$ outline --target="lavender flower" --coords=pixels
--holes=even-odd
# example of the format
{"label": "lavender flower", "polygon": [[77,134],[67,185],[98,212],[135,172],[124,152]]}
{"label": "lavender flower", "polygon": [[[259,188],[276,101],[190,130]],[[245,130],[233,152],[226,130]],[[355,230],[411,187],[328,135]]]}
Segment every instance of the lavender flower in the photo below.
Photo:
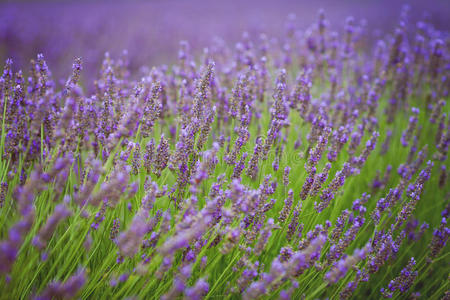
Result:
{"label": "lavender flower", "polygon": [[241,174],[245,167],[245,161],[247,157],[247,153],[243,153],[240,159],[237,163],[233,171],[231,178],[240,178],[241,176]]}
{"label": "lavender flower", "polygon": [[110,239],[114,241],[117,237],[119,233],[120,227],[120,220],[118,219],[114,219],[113,222],[113,224],[110,231]]}
{"label": "lavender flower", "polygon": [[143,164],[148,173],[150,173],[152,169],[153,162],[154,156],[154,140],[152,139],[146,144],[144,158],[144,162]]}
{"label": "lavender flower", "polygon": [[166,167],[170,157],[168,141],[164,138],[164,134],[161,137],[160,143],[157,148],[155,157],[154,166],[154,170],[155,174],[157,177],[161,176],[161,173]]}
{"label": "lavender flower", "polygon": [[450,235],[450,230],[448,226],[447,228],[447,221],[446,217],[443,217],[440,226],[436,229],[434,230],[433,235],[432,241],[430,243],[429,248],[430,246],[430,251],[429,258],[432,259],[437,257],[437,256],[444,247]]}
{"label": "lavender flower", "polygon": [[85,284],[87,279],[86,278],[86,271],[83,269],[79,269],[77,273],[67,279],[64,283],[58,282],[53,282],[49,284],[46,288],[40,295],[35,298],[36,300],[53,299],[53,298],[68,299],[74,298],[81,289]]}
{"label": "lavender flower", "polygon": [[289,184],[289,174],[291,170],[292,169],[288,166],[286,166],[284,170],[283,177],[283,184],[286,186],[290,185]]}
{"label": "lavender flower", "polygon": [[293,192],[291,188],[288,193],[288,196],[285,201],[284,204],[282,211],[281,211],[278,220],[279,218],[280,223],[284,223],[288,217],[291,211],[292,206],[293,202]]}
{"label": "lavender flower", "polygon": [[[113,23],[103,22],[102,14],[90,19],[88,37],[83,21],[72,27],[70,17],[55,7],[35,8],[41,19],[31,18],[26,8],[10,4],[0,11],[0,53],[15,56],[15,64],[8,58],[0,74],[0,182],[0,274],[0,290],[5,298],[69,299],[88,296],[142,297],[149,290],[159,299],[218,297],[221,292],[232,298],[357,298],[370,293],[375,279],[384,297],[395,297],[405,293],[416,299],[413,286],[426,298],[444,296],[444,290],[428,288],[428,280],[442,285],[439,263],[446,258],[444,253],[448,237],[447,160],[450,137],[447,100],[450,90],[448,33],[435,27],[439,13],[416,22],[406,6],[401,12],[398,25],[390,36],[383,26],[375,31],[370,22],[348,17],[342,27],[332,25],[333,18],[320,9],[317,21],[309,27],[299,27],[297,18],[290,14],[283,30],[271,25],[268,32],[255,36],[246,32],[229,48],[230,35],[201,46],[206,28],[220,34],[221,14],[214,14],[215,26],[200,26],[195,41],[181,43],[178,58],[166,65],[146,67],[142,64],[167,52],[163,44],[178,34],[168,31],[167,38],[145,34],[145,40],[133,30],[145,13],[134,13],[125,36],[119,26],[129,7],[120,5],[121,15],[106,7],[103,16],[118,16]],[[111,29],[121,37],[139,41],[138,47],[124,39],[130,50],[118,56],[98,51],[110,47],[99,38],[100,47],[82,51],[90,36],[109,36]],[[68,62],[68,71],[58,67],[73,54],[65,45],[79,45],[84,58]],[[36,46],[46,52],[47,63],[41,53],[34,57],[27,72],[19,70]],[[397,277],[373,276],[389,264],[392,270],[402,269]],[[445,206],[440,225],[434,223],[435,208]],[[420,264],[411,259],[407,265],[399,267],[408,251]],[[52,31],[60,37],[57,44],[44,33]],[[160,28],[157,14],[150,17],[153,28]],[[424,268],[435,270],[424,278],[417,275]],[[373,154],[381,134],[383,139],[377,156]],[[66,259],[70,261],[54,269],[51,264]],[[87,267],[73,274],[73,264]],[[182,21],[174,6],[170,15]],[[149,41],[157,52],[144,50]],[[111,247],[115,248],[116,261],[111,258]],[[208,17],[208,5],[202,8]],[[415,242],[427,240],[429,245]]]}
{"label": "lavender flower", "polygon": [[358,262],[366,257],[367,253],[371,251],[371,246],[366,244],[366,247],[362,249],[356,249],[352,255],[344,258],[340,260],[334,265],[332,267],[329,272],[325,273],[325,279],[331,283],[335,283],[345,276],[349,269],[355,266]]}
{"label": "lavender flower", "polygon": [[56,225],[71,215],[71,211],[63,204],[61,204],[56,206],[53,213],[47,221],[47,222],[40,230],[33,240],[33,244],[37,247],[42,250],[44,248],[56,229]]}
{"label": "lavender flower", "polygon": [[408,144],[409,140],[410,140],[414,130],[415,130],[418,120],[417,116],[419,113],[419,109],[413,107],[412,110],[413,116],[410,117],[408,127],[402,134],[401,142],[404,147],[406,147]]}
{"label": "lavender flower", "polygon": [[8,187],[8,183],[3,181],[0,185],[0,207],[1,209],[4,205],[7,192]]}
{"label": "lavender flower", "polygon": [[137,253],[142,242],[144,236],[147,232],[146,213],[142,211],[137,213],[133,219],[131,224],[128,229],[124,232],[120,233],[120,234],[117,238],[117,244],[120,250],[120,253],[125,256],[131,257]]}
{"label": "lavender flower", "polygon": [[394,292],[398,290],[399,292],[403,293],[407,292],[412,285],[418,275],[418,271],[413,271],[413,269],[416,264],[415,258],[411,257],[411,259],[405,268],[401,270],[400,275],[394,279],[390,281],[389,285],[388,285],[387,289],[383,288],[382,287],[381,292],[384,297],[391,298]]}
{"label": "lavender flower", "polygon": [[259,159],[261,155],[262,147],[262,138],[257,138],[255,143],[255,147],[254,152],[248,164],[246,174],[253,179],[256,179],[257,174],[259,169],[258,166]]}
{"label": "lavender flower", "polygon": [[186,295],[189,299],[198,300],[203,298],[203,296],[207,294],[209,290],[209,285],[206,281],[206,280],[202,278],[197,281],[193,287],[187,288],[185,293]]}

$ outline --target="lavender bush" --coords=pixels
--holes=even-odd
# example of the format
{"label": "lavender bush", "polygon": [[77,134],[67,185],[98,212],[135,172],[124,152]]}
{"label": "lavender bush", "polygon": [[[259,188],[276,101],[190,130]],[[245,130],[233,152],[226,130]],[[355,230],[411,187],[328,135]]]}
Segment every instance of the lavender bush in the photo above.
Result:
{"label": "lavender bush", "polygon": [[69,299],[75,298],[106,299],[126,298],[147,299],[325,299],[369,298],[442,299],[450,298],[448,249],[450,201],[448,146],[450,141],[450,38],[446,30],[438,30],[430,19],[412,19],[409,7],[403,8],[394,28],[382,28],[376,41],[372,40],[371,25],[349,16],[335,28],[322,9],[311,26],[300,26],[293,14],[285,20],[284,29],[277,33],[243,33],[238,42],[216,41],[202,51],[185,40],[179,43],[178,57],[169,65],[138,70],[130,65],[134,56],[105,54],[95,76],[85,73],[83,58],[74,58],[70,75],[63,80],[53,77],[43,52],[32,59],[29,67],[20,71],[11,59],[6,59],[0,80],[0,182],[0,299]]}

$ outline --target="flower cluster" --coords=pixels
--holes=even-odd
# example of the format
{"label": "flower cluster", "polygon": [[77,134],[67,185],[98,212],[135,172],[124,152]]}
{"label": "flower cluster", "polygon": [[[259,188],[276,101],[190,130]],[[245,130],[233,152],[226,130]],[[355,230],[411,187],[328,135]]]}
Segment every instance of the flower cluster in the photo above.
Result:
{"label": "flower cluster", "polygon": [[[131,298],[191,299],[214,298],[270,299],[363,298],[389,297],[421,292],[426,298],[444,297],[446,282],[449,229],[448,180],[450,53],[449,33],[436,29],[428,18],[413,23],[405,7],[394,31],[377,30],[351,16],[341,25],[332,26],[322,9],[316,22],[304,29],[292,14],[280,34],[245,32],[235,45],[217,38],[199,53],[196,46],[182,41],[177,59],[172,64],[134,69],[133,55],[104,54],[95,81],[85,76],[84,58],[75,58],[70,75],[62,79],[52,74],[43,54],[36,55],[28,72],[17,71],[17,64],[8,58],[0,75],[0,298],[14,299]],[[5,25],[0,19],[0,40],[6,38],[2,31]]]}

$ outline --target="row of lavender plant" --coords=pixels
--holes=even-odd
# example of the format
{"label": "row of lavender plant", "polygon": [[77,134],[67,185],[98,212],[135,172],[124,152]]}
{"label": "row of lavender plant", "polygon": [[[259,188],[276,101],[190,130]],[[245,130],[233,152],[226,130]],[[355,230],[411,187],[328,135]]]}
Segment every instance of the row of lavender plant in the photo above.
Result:
{"label": "row of lavender plant", "polygon": [[82,59],[75,59],[70,77],[62,87],[55,82],[42,54],[32,61],[29,72],[14,71],[13,61],[7,60],[0,82],[1,115],[0,206],[0,289],[2,298],[121,298],[125,297],[170,299],[233,298],[253,299],[264,298],[298,299],[368,297],[430,298],[448,297],[448,218],[450,213],[448,175],[450,57],[448,33],[436,31],[429,22],[412,23],[404,9],[397,28],[378,41],[373,50],[361,41],[368,28],[348,17],[343,32],[334,32],[321,11],[317,22],[304,31],[295,27],[292,17],[287,21],[285,34],[281,37],[243,35],[234,48],[218,43],[198,54],[191,53],[188,42],[181,42],[176,64],[153,68],[137,81],[131,78],[127,54],[115,59],[106,54],[92,95],[84,91]]}

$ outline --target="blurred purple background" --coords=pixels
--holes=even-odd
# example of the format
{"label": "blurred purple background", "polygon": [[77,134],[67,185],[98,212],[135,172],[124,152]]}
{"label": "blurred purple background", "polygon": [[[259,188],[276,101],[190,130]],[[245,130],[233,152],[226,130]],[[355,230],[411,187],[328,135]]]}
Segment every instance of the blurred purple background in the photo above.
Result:
{"label": "blurred purple background", "polygon": [[[248,1],[237,0],[219,1],[195,0],[191,1],[162,0],[158,1],[136,2],[113,1],[103,2],[38,2],[6,3],[0,4],[0,59],[13,58],[15,67],[28,68],[28,61],[39,53],[43,53],[50,68],[57,77],[70,75],[73,57],[82,57],[86,72],[96,72],[104,54],[108,50],[114,57],[127,48],[129,55],[131,68],[136,70],[137,66],[170,63],[176,57],[180,40],[187,40],[193,49],[201,49],[209,44],[216,35],[228,43],[233,43],[241,36],[243,31],[248,31],[250,35],[262,32],[275,36],[283,34],[285,21],[291,12],[297,16],[296,21],[301,28],[305,28],[317,19],[318,9],[323,8],[332,28],[342,28],[345,18],[350,15],[367,21],[369,34],[373,34],[375,40],[377,28],[388,28],[392,30],[399,17],[400,11],[405,2],[392,0],[372,1],[354,0],[350,1],[322,0],[309,1],[289,0],[267,1],[256,0]],[[448,30],[450,26],[450,1],[445,0],[407,1],[411,8],[411,20],[418,21],[426,15],[438,29]]]}

